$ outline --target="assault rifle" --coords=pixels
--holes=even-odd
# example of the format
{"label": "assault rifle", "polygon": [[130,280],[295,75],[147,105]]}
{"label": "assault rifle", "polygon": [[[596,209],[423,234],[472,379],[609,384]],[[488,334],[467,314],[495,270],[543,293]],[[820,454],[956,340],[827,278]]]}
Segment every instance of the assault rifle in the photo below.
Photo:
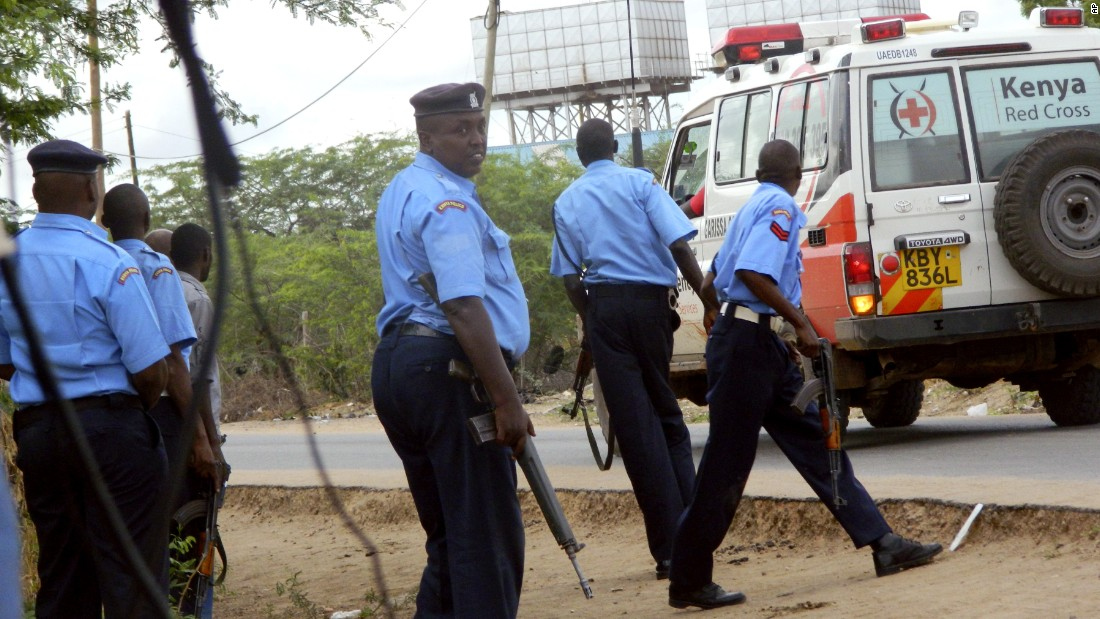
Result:
{"label": "assault rifle", "polygon": [[[560,547],[564,549],[574,568],[579,580],[582,591],[588,600],[595,595],[576,558],[577,553],[584,548],[584,544],[578,543],[536,449],[533,438],[528,436],[524,451],[515,457],[528,482],[545,519]],[[477,444],[481,445],[495,440],[497,435],[492,400],[488,396],[481,381],[468,364],[461,360],[451,359],[448,366],[448,375],[469,384],[475,400],[489,408],[489,412],[467,420],[467,426]],[[433,274],[427,273],[419,276],[418,282],[438,305],[439,301]]]}
{"label": "assault rifle", "polygon": [[841,430],[841,410],[835,387],[833,372],[833,355],[830,342],[825,338],[819,338],[819,354],[811,360],[815,377],[807,381],[792,402],[792,407],[803,415],[811,401],[818,400],[822,427],[826,448],[828,452],[834,506],[840,507],[848,503],[839,495],[838,484],[839,476],[842,471]]}
{"label": "assault rifle", "polygon": [[[227,568],[227,558],[217,526],[217,518],[219,495],[213,481],[204,479],[210,485],[203,493],[203,498],[190,501],[181,506],[173,516],[173,520],[183,536],[196,531],[196,560],[194,571],[179,593],[179,609],[181,613],[199,615],[207,598],[212,594],[211,587],[223,583]],[[222,565],[222,571],[215,577],[214,572],[215,554],[219,555]],[[228,478],[229,466],[225,463],[224,477]],[[201,517],[203,525],[201,531],[196,528]],[[223,481],[222,492],[225,487]]]}

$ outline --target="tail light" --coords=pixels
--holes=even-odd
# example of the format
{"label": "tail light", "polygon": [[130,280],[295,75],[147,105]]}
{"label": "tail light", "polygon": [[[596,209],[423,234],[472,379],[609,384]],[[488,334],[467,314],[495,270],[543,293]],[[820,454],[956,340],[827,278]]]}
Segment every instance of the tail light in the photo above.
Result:
{"label": "tail light", "polygon": [[843,264],[847,296],[850,309],[854,315],[860,316],[870,315],[874,313],[876,304],[874,262],[872,250],[870,243],[859,243],[845,244],[843,252]]}

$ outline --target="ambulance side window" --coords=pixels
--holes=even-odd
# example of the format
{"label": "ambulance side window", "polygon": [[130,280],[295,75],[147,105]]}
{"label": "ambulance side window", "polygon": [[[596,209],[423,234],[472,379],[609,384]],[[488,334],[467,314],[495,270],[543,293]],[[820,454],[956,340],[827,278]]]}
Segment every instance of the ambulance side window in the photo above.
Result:
{"label": "ambulance side window", "polygon": [[1000,176],[1010,160],[1032,141],[1048,133],[1071,128],[1100,131],[1100,70],[1095,59],[1025,65],[1002,65],[963,69],[964,83],[974,130],[980,176],[983,181],[993,180]]}
{"label": "ambulance side window", "polygon": [[946,70],[928,72],[875,76],[870,79],[869,98],[872,188],[877,191],[921,186],[969,183],[969,171],[960,126],[956,93],[950,72]]}
{"label": "ambulance side window", "polygon": [[824,79],[812,82],[796,84],[785,87],[780,91],[776,123],[776,138],[786,140],[799,148],[802,155],[802,167],[807,170],[819,168],[825,165],[827,157],[827,83]]}
{"label": "ambulance side window", "polygon": [[719,109],[716,143],[715,164],[715,183],[722,184],[754,177],[759,152],[768,137],[771,100],[771,91],[766,91],[744,95],[734,96],[723,101]]}
{"label": "ambulance side window", "polygon": [[671,172],[672,186],[669,194],[678,202],[686,197],[696,194],[703,187],[706,175],[706,168],[710,131],[710,122],[690,127],[679,136],[674,152],[679,154],[671,159]]}

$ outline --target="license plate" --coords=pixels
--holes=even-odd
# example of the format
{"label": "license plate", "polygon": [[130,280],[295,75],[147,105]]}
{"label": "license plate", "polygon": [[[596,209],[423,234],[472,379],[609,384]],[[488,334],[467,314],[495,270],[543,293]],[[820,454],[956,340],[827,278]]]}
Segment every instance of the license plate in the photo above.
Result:
{"label": "license plate", "polygon": [[962,285],[960,252],[962,246],[940,246],[934,247],[902,250],[900,254],[902,269],[901,283],[904,290],[932,289]]}

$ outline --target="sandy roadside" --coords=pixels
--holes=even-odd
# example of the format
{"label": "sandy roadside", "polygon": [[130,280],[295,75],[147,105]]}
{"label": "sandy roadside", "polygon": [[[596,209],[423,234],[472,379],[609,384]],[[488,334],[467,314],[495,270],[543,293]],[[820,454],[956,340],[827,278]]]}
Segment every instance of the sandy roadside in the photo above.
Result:
{"label": "sandy roadside", "polygon": [[[1100,615],[1100,484],[1067,485],[982,478],[937,479],[912,476],[863,479],[894,527],[903,534],[948,546],[979,496],[988,504],[958,552],[945,552],[934,565],[886,578],[875,578],[868,550],[855,550],[821,504],[808,498],[805,483],[792,472],[754,472],[746,501],[716,558],[715,581],[747,592],[750,601],[736,609],[710,612],[709,616],[782,617],[1082,617]],[[351,520],[379,548],[371,558],[333,510],[312,472],[296,477],[255,472],[235,474],[221,522],[232,566],[226,587],[218,595],[219,617],[327,617],[331,611],[376,608],[380,574],[391,596],[399,599],[398,617],[412,617],[414,594],[424,562],[423,539],[401,472],[371,473],[371,488],[362,488],[362,472],[330,470]],[[577,537],[588,545],[579,558],[597,594],[593,600],[584,600],[565,555],[555,544],[529,494],[521,492],[527,531],[527,569],[519,617],[686,617],[667,606],[667,584],[654,581],[638,512],[621,466],[600,474],[587,462],[579,467],[556,467],[552,474]],[[313,422],[309,431],[320,433],[381,433],[375,417],[340,418],[331,413],[327,421]],[[230,436],[303,432],[301,421],[226,423]],[[555,413],[558,402],[529,407],[537,427],[574,423]],[[973,403],[968,393],[951,402],[934,401],[932,414],[958,414]],[[1082,504],[1075,509],[1057,508],[1069,495]],[[1000,406],[992,396],[979,392],[972,397]],[[373,570],[373,558],[381,560],[382,572]]]}

